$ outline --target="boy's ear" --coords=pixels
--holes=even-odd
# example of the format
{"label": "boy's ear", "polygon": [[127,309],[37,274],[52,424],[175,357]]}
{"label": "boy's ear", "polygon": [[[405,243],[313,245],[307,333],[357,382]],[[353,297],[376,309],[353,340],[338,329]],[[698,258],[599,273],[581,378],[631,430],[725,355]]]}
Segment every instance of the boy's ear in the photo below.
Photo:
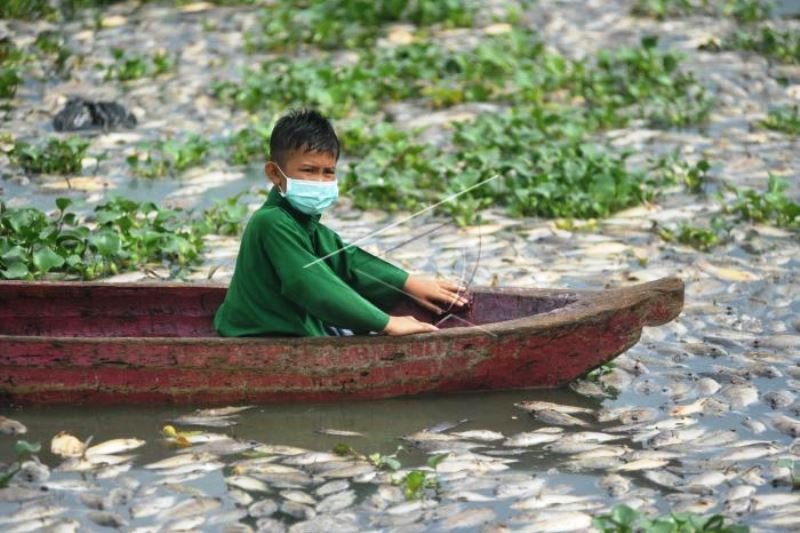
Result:
{"label": "boy's ear", "polygon": [[265,163],[264,170],[265,174],[270,181],[281,190],[284,190],[282,176],[278,170],[277,166],[274,162],[270,160]]}

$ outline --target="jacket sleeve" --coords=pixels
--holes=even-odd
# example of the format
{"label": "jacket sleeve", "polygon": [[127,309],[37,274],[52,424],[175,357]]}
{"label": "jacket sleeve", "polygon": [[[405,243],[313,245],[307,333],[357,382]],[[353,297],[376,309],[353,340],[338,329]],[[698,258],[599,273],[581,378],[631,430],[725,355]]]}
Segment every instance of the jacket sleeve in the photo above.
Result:
{"label": "jacket sleeve", "polygon": [[281,282],[281,293],[306,309],[312,315],[328,324],[360,331],[383,331],[389,321],[389,315],[364,298],[343,280],[323,261],[319,261],[314,254],[308,241],[300,231],[281,221],[277,221],[265,229],[262,239]]}
{"label": "jacket sleeve", "polygon": [[[345,250],[347,274],[346,278],[349,285],[365,298],[384,310],[389,310],[401,300],[404,295],[403,288],[409,276],[408,272],[389,263],[371,254],[356,246],[351,246]],[[341,246],[347,246],[344,242]]]}

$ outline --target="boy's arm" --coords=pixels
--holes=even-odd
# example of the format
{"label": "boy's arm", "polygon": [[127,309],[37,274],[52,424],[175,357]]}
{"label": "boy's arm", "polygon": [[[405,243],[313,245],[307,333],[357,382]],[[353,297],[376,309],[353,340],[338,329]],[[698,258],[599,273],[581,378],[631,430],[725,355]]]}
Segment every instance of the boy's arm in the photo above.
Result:
{"label": "boy's arm", "polygon": [[271,224],[264,236],[265,246],[273,260],[276,271],[281,281],[281,293],[304,307],[313,315],[326,323],[359,331],[373,331],[382,332],[389,321],[389,315],[364,298],[343,280],[323,261],[319,261],[301,234],[287,224]]}
{"label": "boy's arm", "polygon": [[[356,246],[351,246],[345,250],[347,275],[347,280],[350,286],[367,299],[383,309],[388,310],[395,306],[404,295],[404,287],[409,277],[409,273],[371,254]],[[347,246],[343,242],[341,246]]]}

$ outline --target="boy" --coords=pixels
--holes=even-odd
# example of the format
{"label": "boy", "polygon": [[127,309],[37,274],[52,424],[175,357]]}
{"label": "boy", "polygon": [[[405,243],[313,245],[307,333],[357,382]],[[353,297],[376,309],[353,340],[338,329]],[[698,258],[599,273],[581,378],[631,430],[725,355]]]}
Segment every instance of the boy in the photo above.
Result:
{"label": "boy", "polygon": [[221,336],[277,335],[282,336],[326,336],[329,328],[347,328],[358,333],[381,332],[392,336],[435,331],[436,327],[407,316],[390,316],[386,312],[406,294],[430,309],[441,312],[437,304],[463,306],[466,302],[457,284],[418,278],[354,246],[346,246],[336,233],[319,222],[321,212],[335,202],[338,192],[335,172],[340,150],[339,141],[329,121],[315,110],[291,111],[276,123],[270,139],[270,158],[263,169],[273,186],[264,205],[253,214],[244,231],[234,273],[224,301],[215,315],[214,325]]}

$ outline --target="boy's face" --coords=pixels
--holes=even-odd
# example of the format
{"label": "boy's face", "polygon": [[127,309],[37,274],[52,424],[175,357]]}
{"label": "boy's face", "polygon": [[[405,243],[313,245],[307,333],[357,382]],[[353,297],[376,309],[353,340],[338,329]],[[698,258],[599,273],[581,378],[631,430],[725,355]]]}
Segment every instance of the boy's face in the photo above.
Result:
{"label": "boy's face", "polygon": [[313,181],[333,181],[336,177],[336,159],[333,154],[322,152],[308,152],[299,150],[289,153],[283,166],[272,160],[266,163],[264,169],[267,176],[272,183],[282,191],[286,192],[286,180],[283,174],[291,178]]}

